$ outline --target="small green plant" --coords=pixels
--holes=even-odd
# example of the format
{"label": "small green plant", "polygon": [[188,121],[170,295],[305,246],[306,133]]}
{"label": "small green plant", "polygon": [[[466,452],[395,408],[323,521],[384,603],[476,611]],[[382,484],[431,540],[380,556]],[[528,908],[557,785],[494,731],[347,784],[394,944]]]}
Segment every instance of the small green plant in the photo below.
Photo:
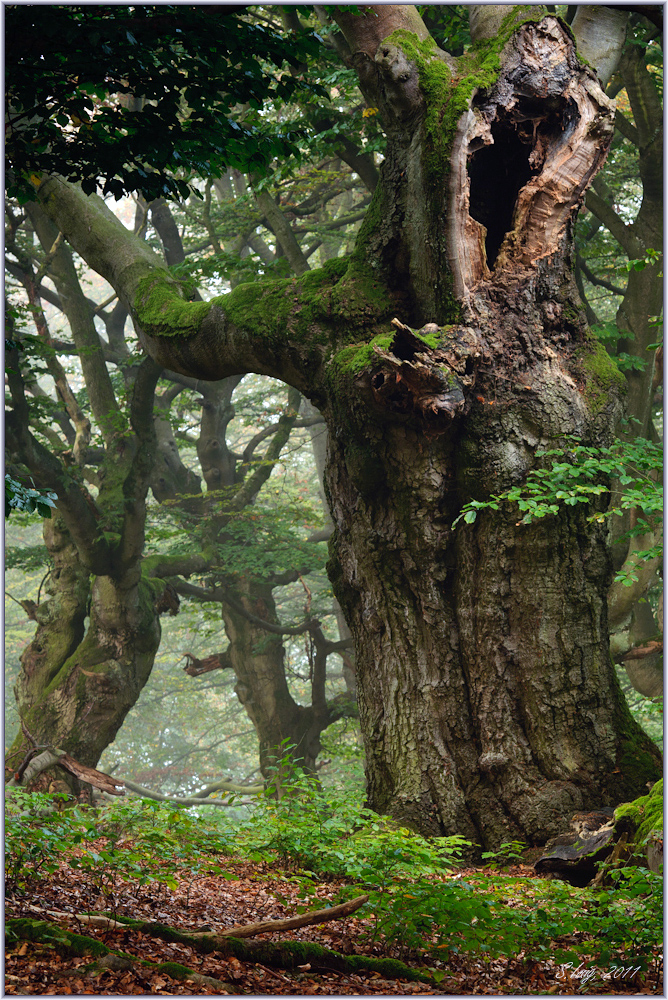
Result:
{"label": "small green plant", "polygon": [[67,796],[25,792],[24,788],[6,788],[5,837],[5,891],[8,896],[25,894],[37,881],[58,870],[60,853],[71,845],[56,806]]}
{"label": "small green plant", "polygon": [[503,869],[507,868],[522,861],[522,852],[526,849],[527,845],[521,841],[515,840],[501,844],[497,852],[482,852],[482,859],[492,864],[496,867]]}

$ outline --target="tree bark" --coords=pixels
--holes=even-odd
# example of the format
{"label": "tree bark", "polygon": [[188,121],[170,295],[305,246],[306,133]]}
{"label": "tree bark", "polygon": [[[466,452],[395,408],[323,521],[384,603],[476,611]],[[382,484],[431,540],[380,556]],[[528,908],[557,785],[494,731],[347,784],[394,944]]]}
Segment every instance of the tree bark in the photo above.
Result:
{"label": "tree bark", "polygon": [[[235,691],[258,733],[260,768],[264,778],[280,781],[289,774],[291,760],[297,761],[306,772],[315,773],[316,760],[321,748],[320,735],[331,721],[325,704],[321,712],[318,705],[299,705],[293,698],[288,687],[285,668],[285,653],[281,636],[269,634],[223,602],[222,611],[229,642],[230,660],[237,678]],[[252,614],[265,621],[279,625],[271,586],[244,581],[242,603]]]}
{"label": "tree bark", "polygon": [[[114,581],[108,577],[96,577],[91,592],[90,622],[85,636],[68,657],[44,656],[39,660],[39,670],[34,669],[36,660],[36,643],[43,641],[43,631],[37,635],[22,658],[22,671],[17,682],[16,691],[20,714],[30,732],[40,743],[58,747],[89,767],[95,767],[103,750],[112,742],[128,712],[132,708],[149,676],[160,641],[160,628],[152,590],[145,581],[132,580],[131,574]],[[10,764],[31,746],[20,732],[6,756]],[[53,645],[63,640],[62,623],[55,623],[51,629]]]}
{"label": "tree bark", "polygon": [[211,380],[247,370],[270,374],[299,388],[325,416],[330,437],[327,486],[334,526],[329,574],[355,640],[359,698],[370,804],[429,834],[461,833],[488,847],[517,836],[536,844],[559,832],[574,812],[633,798],[661,771],[659,753],[628,713],[609,657],[606,598],[611,572],[605,537],[580,509],[568,508],[527,527],[513,510],[485,513],[472,524],[452,526],[465,501],[483,501],[517,483],[543,460],[537,452],[575,435],[586,444],[607,444],[620,411],[620,376],[589,333],[572,275],[572,227],[579,205],[606,155],[615,115],[592,70],[579,63],[570,34],[556,18],[512,8],[497,34],[463,56],[455,76],[405,6],[387,5],[338,19],[355,56],[365,96],[381,111],[388,140],[380,181],[351,257],[291,281],[237,290],[213,303],[189,305],[155,264],[126,245],[124,270],[86,229],[97,225],[112,238],[112,222],[87,206],[85,223],[67,221],[77,197],[60,182],[47,181],[39,188],[48,210],[83,256],[110,279],[133,312],[148,351],[168,368]]}
{"label": "tree bark", "polygon": [[[56,566],[48,589],[54,597],[37,607],[38,633],[24,654],[16,691],[21,719],[38,743],[63,749],[81,763],[94,768],[103,750],[113,739],[148,678],[160,640],[159,601],[164,585],[141,577],[141,562],[144,539],[145,499],[153,463],[152,413],[157,370],[149,358],[137,370],[130,408],[130,423],[134,434],[114,433],[100,472],[100,487],[96,501],[38,444],[22,421],[21,398],[17,373],[12,376],[13,397],[18,406],[8,417],[8,440],[38,480],[58,490],[58,517],[45,525],[45,539]],[[27,737],[20,731],[7,755],[10,765],[31,747]],[[82,506],[88,517],[77,516]]]}
{"label": "tree bark", "polygon": [[[14,688],[19,714],[22,718],[33,703],[38,702],[42,691],[47,688],[83,639],[90,591],[90,574],[80,562],[76,548],[61,518],[56,516],[44,521],[43,530],[45,545],[54,565],[46,586],[47,593],[52,595],[36,607],[35,614],[38,625],[36,634],[21,656],[21,669]],[[7,762],[15,767],[20,761],[13,758]],[[24,745],[23,735],[18,735],[18,746]]]}

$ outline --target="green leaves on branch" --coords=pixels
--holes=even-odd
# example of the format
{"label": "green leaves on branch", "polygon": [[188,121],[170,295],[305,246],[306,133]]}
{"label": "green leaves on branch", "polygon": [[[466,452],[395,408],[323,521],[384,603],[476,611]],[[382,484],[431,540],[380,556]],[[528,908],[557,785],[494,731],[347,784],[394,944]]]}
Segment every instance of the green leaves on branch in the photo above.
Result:
{"label": "green leaves on branch", "polygon": [[[499,494],[494,494],[486,501],[470,500],[453,523],[453,527],[460,521],[473,524],[481,510],[499,511],[503,505],[515,504],[522,515],[517,524],[529,524],[538,519],[559,514],[562,507],[572,507],[582,504],[589,505],[596,497],[610,493],[610,503],[606,511],[594,511],[588,520],[601,522],[634,508],[638,513],[635,525],[628,531],[628,536],[641,536],[651,532],[661,515],[663,507],[662,470],[662,445],[638,437],[632,442],[619,441],[607,448],[582,447],[575,438],[569,450],[557,449],[536,453],[538,457],[552,459],[549,467],[530,470],[525,482]],[[641,558],[650,559],[657,555],[660,547],[654,546],[643,551]]]}
{"label": "green leaves on branch", "polygon": [[27,201],[41,172],[56,173],[80,183],[87,194],[97,188],[117,198],[138,190],[149,200],[161,197],[188,198],[193,177],[218,177],[228,168],[262,173],[273,157],[285,158],[299,152],[299,131],[259,115],[266,102],[283,103],[302,90],[326,92],[302,79],[303,65],[321,49],[315,34],[281,33],[251,20],[238,7],[174,6],[10,6],[6,20],[8,74],[6,148],[10,166],[11,193]]}
{"label": "green leaves on branch", "polygon": [[57,494],[53,492],[39,490],[33,487],[27,487],[6,472],[5,477],[5,518],[8,518],[13,510],[19,511],[23,513],[31,513],[36,512],[43,518],[50,518],[56,506]]}
{"label": "green leaves on branch", "polygon": [[626,271],[643,271],[646,267],[655,265],[659,263],[662,256],[662,252],[655,249],[649,248],[642,258],[629,260],[625,265]]}

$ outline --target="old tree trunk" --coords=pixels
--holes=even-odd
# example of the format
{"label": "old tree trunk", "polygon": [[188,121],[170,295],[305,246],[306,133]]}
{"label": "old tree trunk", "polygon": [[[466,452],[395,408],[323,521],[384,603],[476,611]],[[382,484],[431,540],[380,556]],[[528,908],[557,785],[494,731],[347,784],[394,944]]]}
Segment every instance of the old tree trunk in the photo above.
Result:
{"label": "old tree trunk", "polygon": [[574,434],[589,444],[608,442],[621,409],[619,375],[589,335],[571,275],[571,233],[578,205],[606,154],[614,113],[591,68],[580,65],[568,28],[534,7],[527,23],[514,22],[513,7],[479,30],[480,42],[457,63],[437,50],[413,7],[379,6],[356,17],[338,7],[337,20],[350,46],[366,99],[383,117],[388,140],[382,176],[353,254],[297,279],[244,287],[209,303],[189,303],[155,257],[94,201],[55,178],[42,179],[39,199],[76,250],[111,282],[132,311],[147,351],[163,366],[208,380],[250,370],[275,376],[299,388],[326,417],[330,442],[326,480],[334,525],[329,569],[335,590],[354,638],[370,804],[427,833],[460,833],[488,846],[517,836],[537,843],[559,831],[575,810],[631,799],[660,768],[658,751],[631,720],[608,655],[606,593],[611,577],[605,535],[577,508],[526,527],[511,508],[452,528],[463,504],[518,483],[541,459],[535,453]]}

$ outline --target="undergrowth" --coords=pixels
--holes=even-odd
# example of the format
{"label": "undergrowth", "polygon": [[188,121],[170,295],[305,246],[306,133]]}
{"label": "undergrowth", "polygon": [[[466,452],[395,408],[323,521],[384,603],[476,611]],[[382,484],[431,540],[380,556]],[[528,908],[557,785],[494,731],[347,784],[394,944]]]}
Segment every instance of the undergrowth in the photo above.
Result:
{"label": "undergrowth", "polygon": [[388,956],[432,964],[437,980],[440,968],[454,953],[491,958],[522,955],[526,960],[605,964],[623,962],[649,969],[662,934],[662,878],[639,867],[612,871],[609,887],[578,889],[560,881],[512,876],[502,869],[517,861],[521,845],[512,842],[485,860],[495,862],[498,870],[463,868],[462,853],[472,845],[460,837],[426,839],[371,812],[348,793],[326,792],[305,776],[283,786],[281,799],[267,794],[246,822],[143,799],[118,800],[98,809],[78,807],[59,811],[59,797],[10,788],[7,800],[6,845],[6,890],[8,898],[28,896],[64,862],[98,890],[112,912],[122,901],[122,886],[157,884],[167,891],[181,882],[205,876],[238,877],[228,871],[228,858],[261,865],[265,882],[274,872],[278,900],[286,877],[298,890],[303,910],[311,907],[322,881],[337,882],[337,902],[366,891],[370,901],[355,915],[364,918],[358,934],[368,943],[380,945]]}

